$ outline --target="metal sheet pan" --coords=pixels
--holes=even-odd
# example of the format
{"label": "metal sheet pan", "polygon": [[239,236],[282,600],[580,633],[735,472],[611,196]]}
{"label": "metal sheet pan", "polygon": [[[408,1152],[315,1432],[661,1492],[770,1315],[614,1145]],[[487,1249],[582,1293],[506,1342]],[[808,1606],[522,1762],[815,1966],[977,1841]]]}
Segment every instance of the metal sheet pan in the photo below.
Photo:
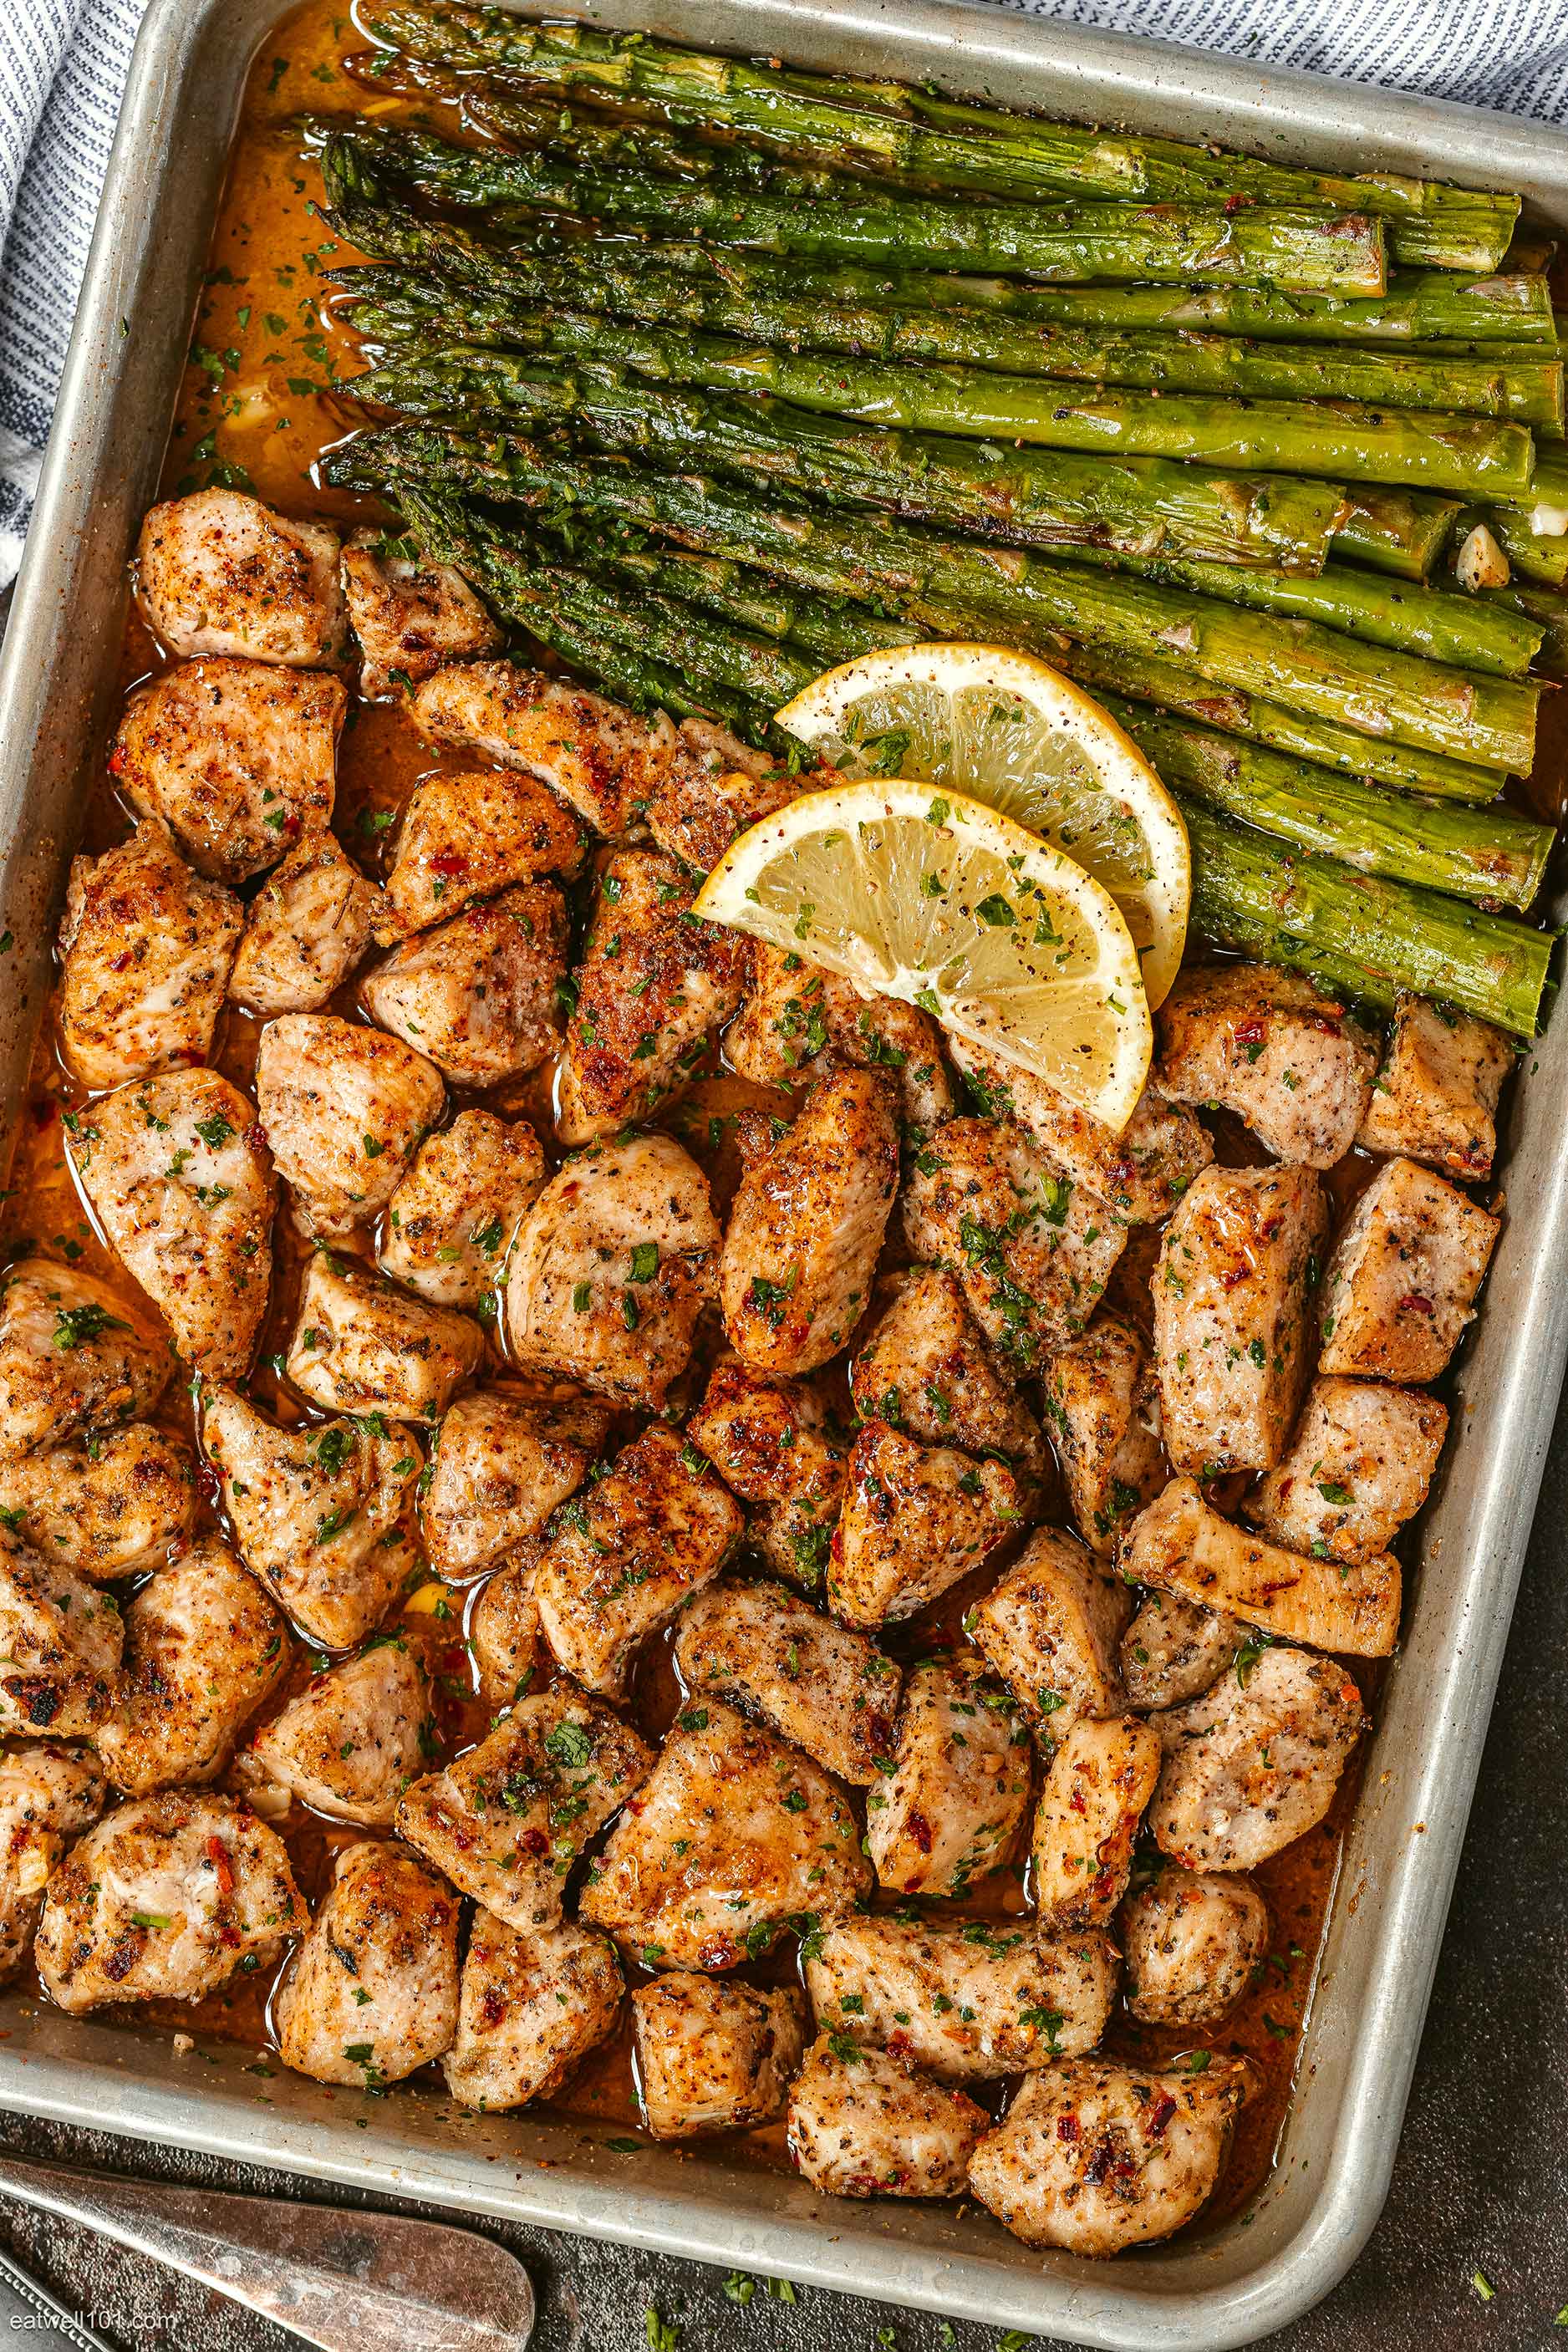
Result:
{"label": "metal sheet pan", "polygon": [[[1278,2166],[1251,2209],[1211,2235],[1105,2265],[1029,2252],[985,2217],[927,2206],[826,2204],[796,2181],[703,2155],[616,2154],[590,2126],[521,2117],[468,2118],[418,2090],[365,2103],[277,2070],[258,2074],[243,2050],[177,2055],[167,2031],[130,2032],[0,1999],[0,2105],[484,2213],[500,2213],[1127,2352],[1220,2352],[1280,2327],[1328,2291],[1367,2240],[1385,2194],[1568,1345],[1568,1020],[1560,1019],[1526,1064],[1507,1139],[1508,1223],[1460,1381],[1459,1441],[1448,1450],[1344,1862]],[[153,0],[136,54],[0,677],[0,924],[16,941],[0,969],[0,1103],[13,1126],[48,982],[48,944],[115,678],[128,548],[152,496],[248,59],[286,12],[286,0]],[[1075,117],[1235,142],[1286,160],[1445,173],[1523,191],[1545,218],[1568,229],[1568,141],[1542,127],[945,0],[598,0],[591,17],[815,66],[917,78]]]}

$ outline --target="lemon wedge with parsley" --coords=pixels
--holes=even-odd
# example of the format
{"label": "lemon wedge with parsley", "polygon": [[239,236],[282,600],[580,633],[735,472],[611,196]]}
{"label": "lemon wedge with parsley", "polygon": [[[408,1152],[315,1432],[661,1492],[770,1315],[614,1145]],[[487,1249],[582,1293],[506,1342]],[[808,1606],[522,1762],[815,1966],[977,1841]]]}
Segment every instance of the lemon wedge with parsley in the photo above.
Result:
{"label": "lemon wedge with parsley", "polygon": [[928,782],[985,803],[1061,850],[1100,882],[1119,906],[1137,947],[1148,1002],[1157,1008],[1175,978],[1184,941],[1191,892],[1191,862],[1185,826],[1172,797],[1123,730],[1085,693],[1034,656],[1003,647],[963,643],[930,643],[879,650],[824,675],[778,714],[778,724],[846,774],[868,778],[884,774]]}
{"label": "lemon wedge with parsley", "polygon": [[899,998],[926,1009],[948,1029],[1037,1074],[1074,1104],[1118,1132],[1136,1107],[1152,1057],[1152,1018],[1133,936],[1110,892],[1069,856],[990,805],[919,781],[891,778],[847,782],[802,795],[740,836],[710,874],[693,907],[698,917],[740,929],[846,976],[868,992]]}

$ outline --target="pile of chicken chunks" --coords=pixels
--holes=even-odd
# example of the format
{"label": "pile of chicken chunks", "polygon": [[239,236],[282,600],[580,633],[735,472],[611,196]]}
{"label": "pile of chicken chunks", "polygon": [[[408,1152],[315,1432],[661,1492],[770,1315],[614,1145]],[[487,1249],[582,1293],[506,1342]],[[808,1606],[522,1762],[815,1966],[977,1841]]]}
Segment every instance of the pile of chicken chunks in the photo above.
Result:
{"label": "pile of chicken chunks", "polygon": [[[806,2181],[847,2197],[976,2197],[1026,2242],[1101,2255],[1170,2233],[1209,2197],[1251,2069],[1207,2044],[1268,1951],[1269,1913],[1248,1874],[1324,1818],[1364,1724],[1351,1661],[1387,1655],[1401,1619],[1395,1532],[1423,1504],[1448,1417],[1433,1391],[1471,1314],[1499,1226],[1483,1205],[1508,1041],[1412,998],[1381,1037],[1304,979],[1253,965],[1188,969],[1163,1010],[1153,1078],[1122,1136],[911,1011],[693,917],[696,881],[738,832],[802,787],[710,725],[645,719],[503,656],[501,634],[462,580],[366,531],[350,539],[217,489],[155,508],[136,556],[137,596],[173,663],[131,699],[109,762],[134,829],[70,874],[58,1002],[74,1173],[123,1281],[33,1255],[11,1265],[0,1298],[4,1948],[64,2008],[204,1995],[295,1948],[275,2003],[283,2060],[321,2081],[380,2088],[437,2062],[456,2101],[493,2111],[553,2096],[630,2006],[646,2125],[667,2140],[778,2119]],[[370,880],[332,834],[336,748],[356,663],[364,695],[395,697],[446,761],[405,803],[384,881]],[[397,1631],[403,1595],[432,1574],[458,1589],[488,1736],[441,1762],[423,1653]],[[728,1067],[793,1099],[738,1115],[739,1181],[723,1217],[680,1103],[721,1037]],[[247,1391],[284,1221],[309,1244],[282,1370],[296,1417],[283,1425]],[[312,1918],[275,1822],[295,1800],[349,1833]],[[684,1698],[658,1747],[630,1719],[638,1662],[669,1628]],[[1099,2053],[1121,1998],[1136,2020],[1192,2031],[1188,2055],[1151,2070]],[[263,1021],[250,1097],[211,1065],[227,1003]],[[555,1062],[555,1135],[491,1105]],[[1028,1912],[976,1916],[987,1875],[1028,1852]],[[155,1418],[175,1380],[196,1381],[202,1463]],[[799,1936],[805,1991],[736,1973]],[[963,1584],[962,1617],[921,1644],[906,1622]],[[1323,1173],[1356,1149],[1367,1181],[1341,1215]],[[1226,1130],[1250,1130],[1252,1165],[1215,1158]],[[578,948],[563,883],[590,908]]]}

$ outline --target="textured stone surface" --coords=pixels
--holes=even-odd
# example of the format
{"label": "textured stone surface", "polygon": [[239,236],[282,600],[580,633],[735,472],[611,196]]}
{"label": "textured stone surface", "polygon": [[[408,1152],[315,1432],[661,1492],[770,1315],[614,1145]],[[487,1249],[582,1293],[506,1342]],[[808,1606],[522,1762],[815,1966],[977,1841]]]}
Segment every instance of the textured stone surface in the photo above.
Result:
{"label": "textured stone surface", "polygon": [[[1389,2205],[1367,2252],[1332,2297],[1276,2342],[1286,2352],[1501,2352],[1568,2341],[1552,2324],[1568,2296],[1568,1782],[1563,1769],[1562,1662],[1568,1657],[1568,1589],[1563,1530],[1568,1524],[1568,1412],[1561,1413],[1537,1532],[1510,1642]],[[539,2352],[646,2352],[648,2305],[682,2326],[680,2352],[823,2352],[827,2346],[876,2352],[888,2326],[900,2352],[946,2352],[933,2319],[802,2289],[793,2307],[758,2289],[743,2310],[724,2299],[721,2273],[672,2259],[516,2227],[497,2232],[529,2263],[540,2298]],[[279,2352],[295,2338],[80,2232],[0,2206],[0,2227],[20,2258],[126,2352],[173,2343],[183,2352]],[[275,2180],[245,2168],[145,2149],[13,2116],[0,2118],[0,2145],[32,2154],[266,2192]],[[997,2331],[957,2324],[955,2352],[995,2352]],[[1487,2304],[1470,2283],[1479,2269],[1495,2292]]]}

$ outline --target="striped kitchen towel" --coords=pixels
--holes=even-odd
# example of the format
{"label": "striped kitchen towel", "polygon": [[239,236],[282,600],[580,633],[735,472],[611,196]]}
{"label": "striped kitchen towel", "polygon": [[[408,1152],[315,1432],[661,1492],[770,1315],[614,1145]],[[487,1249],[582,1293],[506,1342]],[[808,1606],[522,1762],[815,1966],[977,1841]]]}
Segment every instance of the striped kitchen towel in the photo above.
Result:
{"label": "striped kitchen towel", "polygon": [[[0,588],[16,569],[132,47],[148,0],[0,0]],[[1032,14],[1194,45],[1265,64],[1303,68],[1376,85],[1448,97],[1555,122],[1568,118],[1568,0],[1361,0],[1352,8],[1342,0],[1005,0]]]}

